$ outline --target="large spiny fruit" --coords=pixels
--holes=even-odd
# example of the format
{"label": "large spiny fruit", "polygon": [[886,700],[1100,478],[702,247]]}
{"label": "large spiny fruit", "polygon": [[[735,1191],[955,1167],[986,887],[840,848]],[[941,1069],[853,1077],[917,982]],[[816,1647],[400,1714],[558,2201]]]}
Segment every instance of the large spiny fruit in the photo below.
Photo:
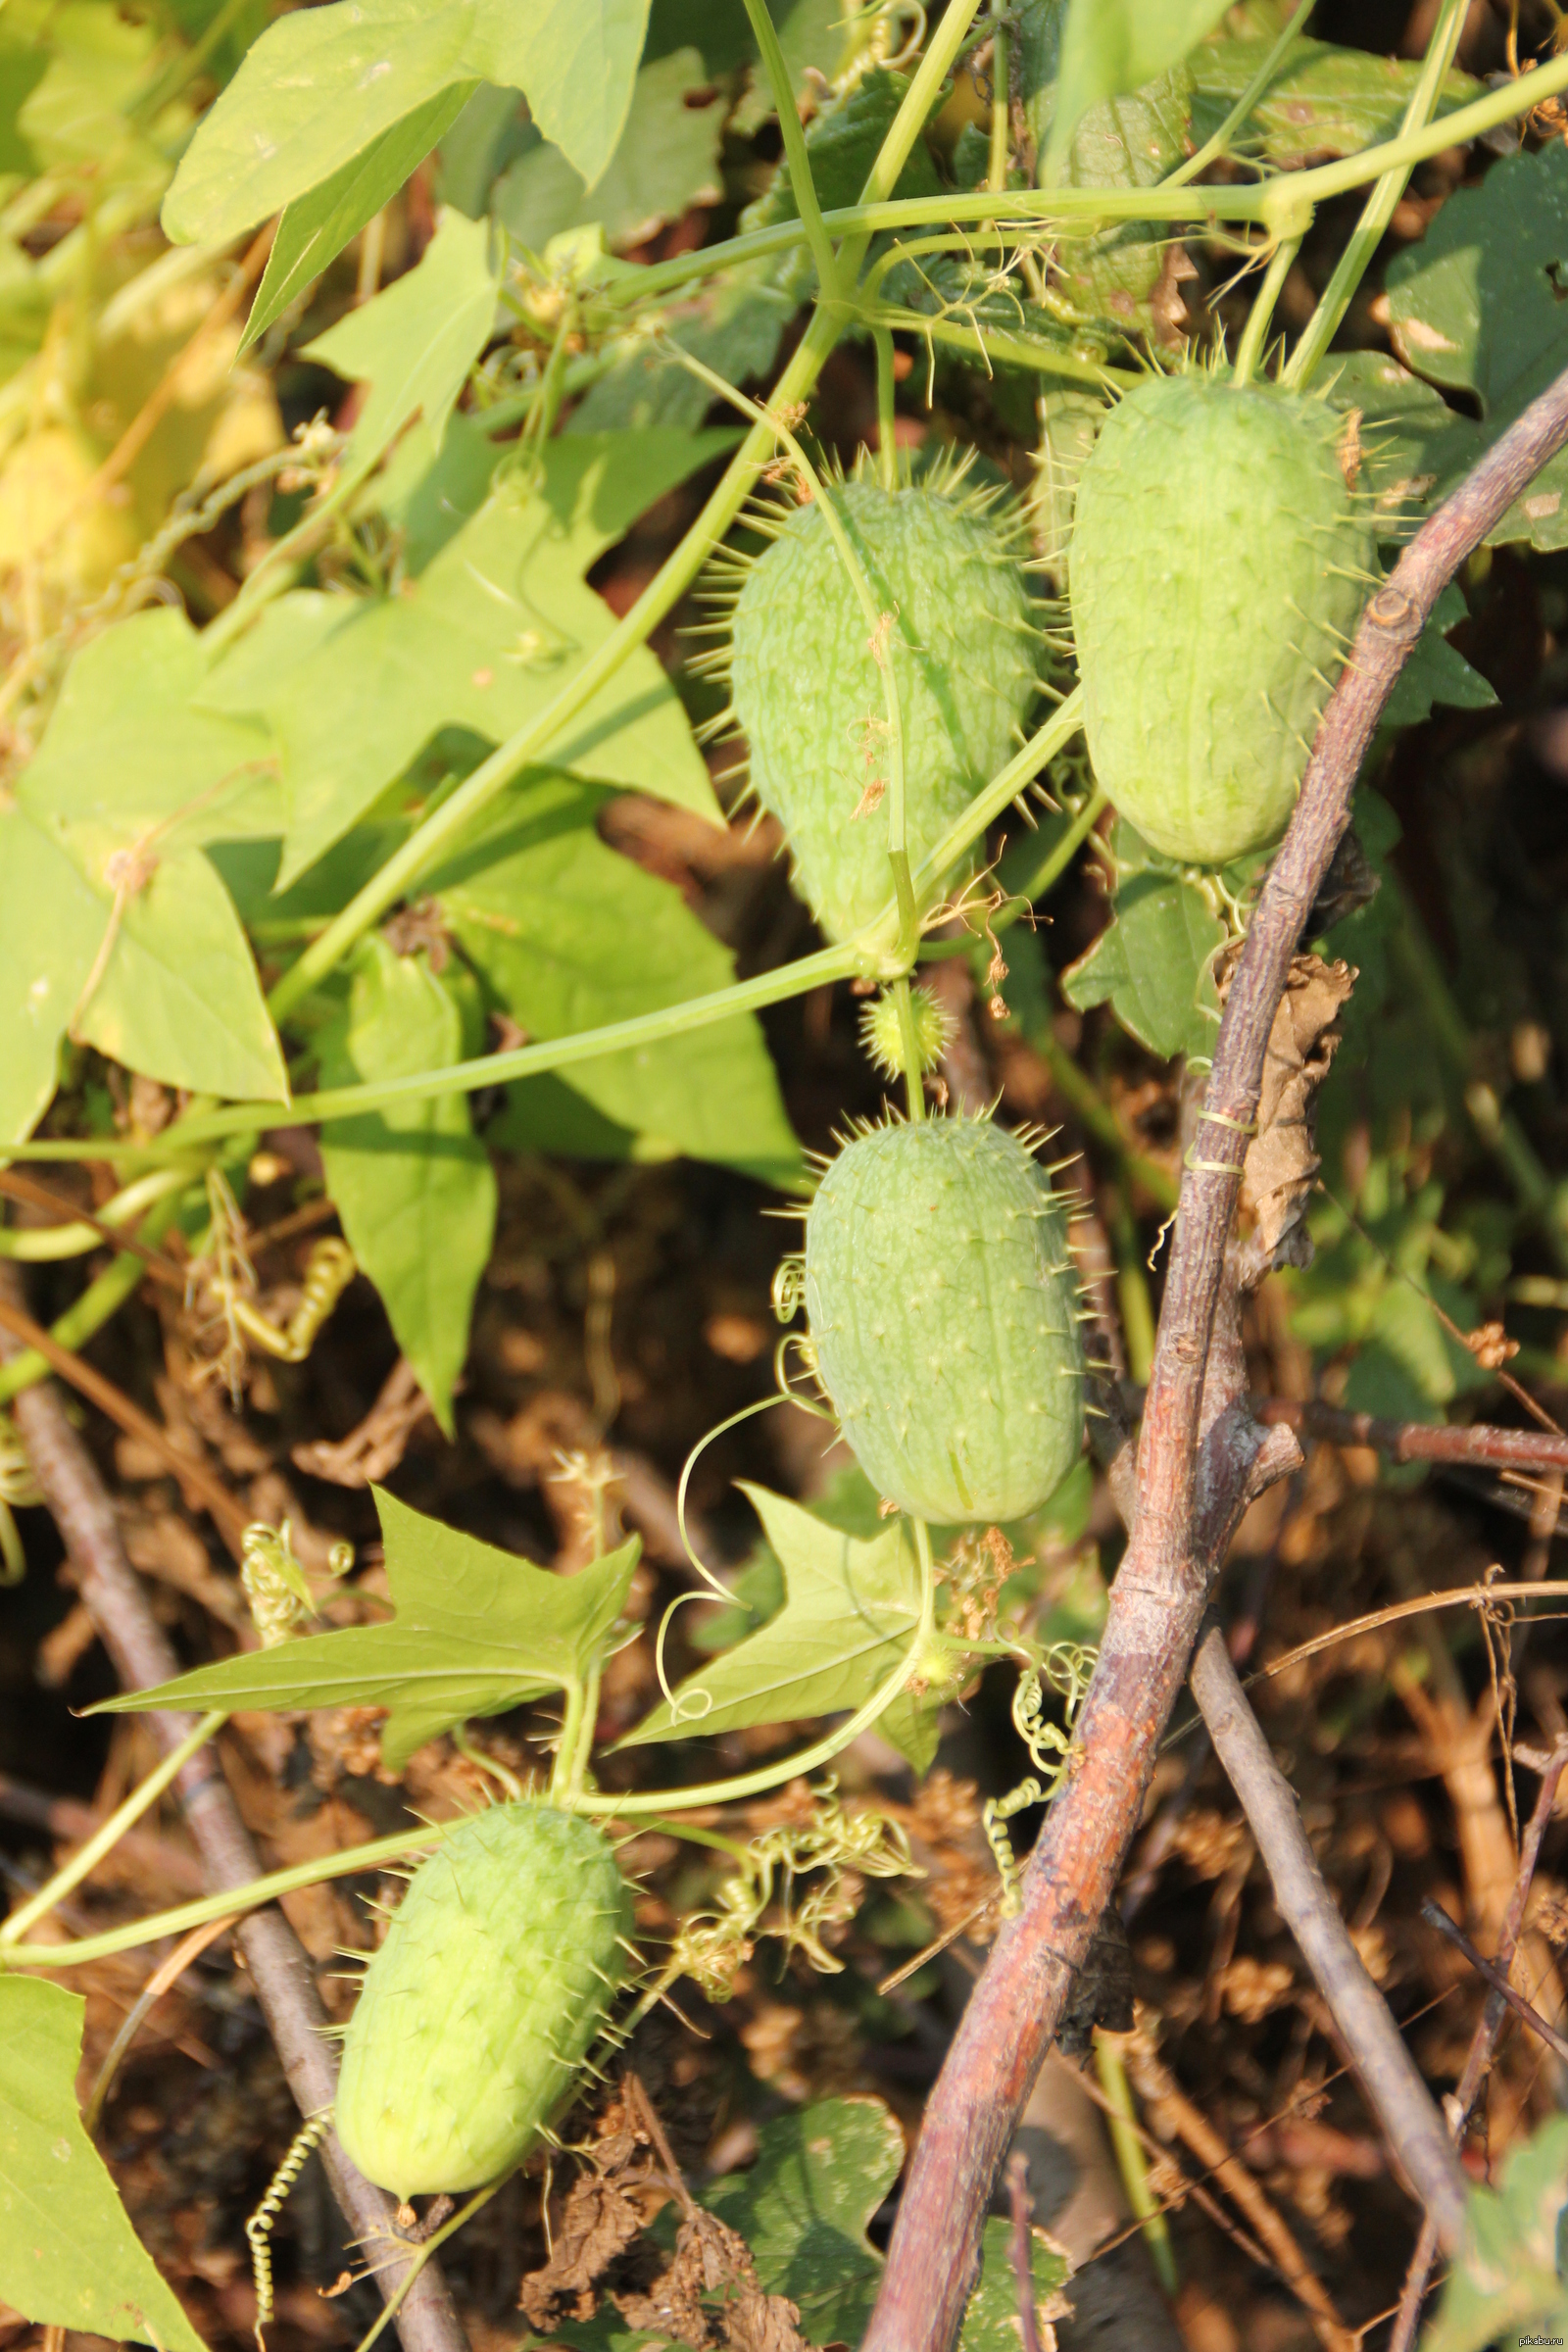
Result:
{"label": "large spiny fruit", "polygon": [[1340,670],[1374,571],[1375,548],[1365,502],[1353,495],[1346,418],[1313,398],[1200,373],[1146,379],[1108,416],[1079,483],[1070,561],[1072,618],[1084,690],[1086,734],[1096,776],[1117,810],[1161,854],[1211,868],[1274,845],[1290,820],[1320,715]]}
{"label": "large spiny fruit", "polygon": [[342,2145],[366,2177],[401,2198],[478,2186],[514,2166],[564,2101],[625,1973],[621,1939],[629,1931],[628,1892],[608,1844],[592,1823],[542,1803],[518,1802],[495,1807],[461,1824],[415,1875],[368,1968],[345,2038],[334,2121]]}
{"label": "large spiny fruit", "polygon": [[[799,888],[830,940],[842,940],[865,928],[892,900],[887,806],[874,787],[890,773],[884,701],[861,602],[815,501],[790,512],[772,544],[747,572],[733,612],[730,662],[732,706],[750,745],[752,778],[760,802],[784,827]],[[994,514],[985,493],[958,498],[941,483],[886,490],[862,479],[827,485],[887,628],[904,745],[906,849],[916,866],[1015,749],[1015,732],[1037,689],[1037,637],[1013,531]]]}
{"label": "large spiny fruit", "polygon": [[942,1524],[1006,1521],[1024,1516],[1050,1497],[1080,1453],[1084,1415],[1077,1280],[1066,1244],[1065,1217],[1046,1173],[1017,1138],[988,1121],[941,1118],[870,1129],[849,1144],[828,1168],[806,1220],[805,1298],[817,1373],[851,1447],[876,1489],[909,1514]]}

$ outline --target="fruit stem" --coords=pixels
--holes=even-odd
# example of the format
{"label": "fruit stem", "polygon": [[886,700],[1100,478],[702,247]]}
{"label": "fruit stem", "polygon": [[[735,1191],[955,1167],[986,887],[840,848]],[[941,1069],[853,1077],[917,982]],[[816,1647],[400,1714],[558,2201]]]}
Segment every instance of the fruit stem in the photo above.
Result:
{"label": "fruit stem", "polygon": [[922,1062],[915,1024],[909,981],[906,975],[893,983],[891,992],[897,1010],[909,1121],[917,1124],[926,1118],[926,1108]]}
{"label": "fruit stem", "polygon": [[1281,239],[1276,246],[1249,317],[1238,348],[1233,376],[1234,384],[1239,388],[1249,384],[1256,368],[1277,301],[1299,250],[1301,237],[1298,235]]}
{"label": "fruit stem", "polygon": [[882,488],[891,495],[898,487],[894,363],[895,353],[891,332],[887,326],[878,324],[871,329],[876,365],[879,477]]}
{"label": "fruit stem", "polygon": [[[1415,158],[1397,162],[1378,178],[1356,225],[1346,245],[1281,380],[1293,390],[1305,386],[1329,346],[1379,245],[1407,183]],[[1446,0],[1401,125],[1400,143],[1430,123],[1467,18],[1469,0]]]}

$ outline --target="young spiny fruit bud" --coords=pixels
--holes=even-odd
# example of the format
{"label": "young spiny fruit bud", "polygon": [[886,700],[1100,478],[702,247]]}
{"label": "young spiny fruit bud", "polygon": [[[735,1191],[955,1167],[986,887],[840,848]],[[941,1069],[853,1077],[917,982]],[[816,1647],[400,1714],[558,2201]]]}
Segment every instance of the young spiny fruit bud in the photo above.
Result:
{"label": "young spiny fruit bud", "polygon": [[[863,1006],[860,1017],[861,1042],[868,1056],[885,1077],[892,1079],[906,1074],[905,1045],[897,998],[892,992],[882,992]],[[957,1023],[929,988],[912,988],[910,1000],[919,1068],[922,1074],[935,1069],[955,1037]]]}
{"label": "young spiny fruit bud", "polygon": [[[749,570],[734,607],[730,670],[733,708],[750,746],[751,773],[759,801],[784,827],[798,887],[829,939],[843,940],[865,928],[893,899],[885,793],[889,770],[884,698],[861,602],[814,500],[789,514],[771,546]],[[1037,638],[1018,554],[1019,525],[1006,529],[982,497],[955,497],[941,487],[918,485],[890,493],[866,480],[826,484],[885,622],[879,634],[897,685],[904,746],[906,848],[913,866],[924,858],[980,787],[1006,762],[1037,686]]]}
{"label": "young spiny fruit bud", "polygon": [[1365,500],[1353,495],[1343,416],[1318,400],[1259,383],[1242,387],[1204,371],[1144,380],[1108,416],[1079,482],[1070,562],[1072,618],[1085,698],[1085,727],[1095,774],[1117,810],[1157,851],[1180,861],[1213,868],[1277,843],[1292,814],[1320,715],[1336,680],[1375,571],[1375,544]]}
{"label": "young spiny fruit bud", "polygon": [[494,1807],[461,1824],[416,1871],[368,1968],[346,2034],[334,2121],[342,2145],[364,2175],[401,2199],[478,2186],[513,2167],[564,2103],[626,1971],[621,1939],[630,1933],[629,1895],[610,1847],[591,1822],[542,1803],[523,1801]]}
{"label": "young spiny fruit bud", "polygon": [[805,1300],[818,1376],[847,1441],[872,1484],[903,1510],[939,1525],[1022,1518],[1049,1498],[1079,1455],[1085,1422],[1077,1275],[1067,1249],[1064,1212],[1046,1174],[1020,1140],[987,1120],[936,1119],[872,1128],[852,1141],[827,1170],[806,1219]]}

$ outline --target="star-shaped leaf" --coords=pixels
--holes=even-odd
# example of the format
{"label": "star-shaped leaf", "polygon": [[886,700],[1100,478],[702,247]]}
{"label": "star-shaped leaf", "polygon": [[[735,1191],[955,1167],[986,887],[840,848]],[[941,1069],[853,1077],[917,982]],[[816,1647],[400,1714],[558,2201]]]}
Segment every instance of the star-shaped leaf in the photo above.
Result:
{"label": "star-shaped leaf", "polygon": [[783,1497],[742,1482],[784,1570],[785,1604],[760,1631],[706,1665],[646,1718],[622,1744],[715,1733],[757,1725],[792,1721],[858,1708],[890,1676],[917,1629],[921,1604],[918,1567],[902,1520],[870,1542],[858,1541]]}
{"label": "star-shaped leaf", "polygon": [[550,1572],[425,1518],[377,1489],[394,1621],[313,1636],[203,1667],[159,1688],[103,1701],[106,1712],[167,1706],[264,1710],[376,1705],[390,1710],[381,1744],[386,1765],[397,1772],[419,1745],[466,1720],[498,1714],[555,1690],[580,1687],[605,1646],[624,1602],[641,1548],[636,1538],[570,1577]]}

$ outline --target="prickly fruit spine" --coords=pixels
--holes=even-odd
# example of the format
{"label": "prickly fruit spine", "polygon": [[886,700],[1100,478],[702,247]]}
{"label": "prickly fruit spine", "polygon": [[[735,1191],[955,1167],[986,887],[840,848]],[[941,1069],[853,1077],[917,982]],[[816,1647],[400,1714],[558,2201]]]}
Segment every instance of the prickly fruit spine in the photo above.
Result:
{"label": "prickly fruit spine", "polygon": [[1211,374],[1147,378],[1108,416],[1079,482],[1071,553],[1071,615],[1084,690],[1086,734],[1097,778],[1121,815],[1165,857],[1213,868],[1275,844],[1289,823],[1320,714],[1336,680],[1375,570],[1375,545],[1365,501],[1354,496],[1344,417],[1317,400],[1255,383],[1243,388]]}
{"label": "prickly fruit spine", "polygon": [[1065,1215],[1045,1172],[1020,1140],[987,1120],[941,1119],[873,1128],[853,1140],[827,1170],[806,1221],[805,1298],[818,1377],[863,1470],[881,1493],[912,1515],[944,1525],[1021,1518],[1047,1500],[1079,1455],[1084,1412],[1077,1276],[1067,1249]]}
{"label": "prickly fruit spine", "polygon": [[[889,766],[884,702],[861,604],[815,501],[787,514],[772,544],[747,571],[734,605],[729,662],[733,710],[750,746],[751,776],[760,802],[784,827],[799,888],[829,938],[844,939],[866,927],[893,899],[885,795]],[[898,693],[905,761],[906,848],[917,865],[983,784],[1006,762],[1037,685],[1037,634],[1016,546],[1017,533],[993,514],[984,494],[955,497],[947,487],[924,484],[890,492],[865,480],[827,485],[877,604]]]}
{"label": "prickly fruit spine", "polygon": [[345,2036],[334,2123],[343,2146],[365,2176],[401,2198],[477,2186],[514,2166],[564,2101],[626,1972],[621,1940],[630,1932],[628,1893],[608,1843],[590,1822],[539,1802],[497,1806],[461,1824],[416,1871],[369,1966]]}

